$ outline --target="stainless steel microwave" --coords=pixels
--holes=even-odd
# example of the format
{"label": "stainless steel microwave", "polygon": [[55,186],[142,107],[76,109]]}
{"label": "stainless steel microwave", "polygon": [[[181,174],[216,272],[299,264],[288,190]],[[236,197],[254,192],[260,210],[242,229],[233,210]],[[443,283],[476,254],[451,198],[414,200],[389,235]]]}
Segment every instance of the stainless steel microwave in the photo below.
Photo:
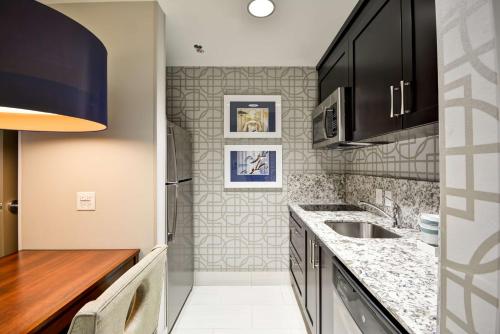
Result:
{"label": "stainless steel microwave", "polygon": [[349,95],[347,89],[343,87],[339,87],[318,106],[315,110],[312,117],[313,129],[313,148],[320,149],[345,149],[371,145],[367,143],[359,143],[347,141],[346,137],[349,124],[347,124],[346,117],[346,110],[348,110],[348,102]]}

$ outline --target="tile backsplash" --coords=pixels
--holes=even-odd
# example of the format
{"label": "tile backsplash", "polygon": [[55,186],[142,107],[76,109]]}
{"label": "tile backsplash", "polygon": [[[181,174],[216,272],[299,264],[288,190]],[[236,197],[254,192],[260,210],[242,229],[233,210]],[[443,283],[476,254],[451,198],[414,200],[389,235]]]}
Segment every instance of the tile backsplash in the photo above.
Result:
{"label": "tile backsplash", "polygon": [[341,202],[345,200],[345,176],[341,174],[292,174],[288,176],[288,201],[290,202],[308,204],[320,204]]}
{"label": "tile backsplash", "polygon": [[[401,208],[401,223],[403,227],[418,228],[420,214],[425,213],[439,214],[440,194],[439,182],[421,181],[407,179],[403,179],[347,174],[345,181],[346,188],[345,190],[346,196],[345,198],[346,202],[355,204],[360,201],[364,201],[375,204],[375,195],[376,189],[380,189],[392,192],[392,198]],[[384,209],[387,213],[391,214],[391,209],[386,207]]]}

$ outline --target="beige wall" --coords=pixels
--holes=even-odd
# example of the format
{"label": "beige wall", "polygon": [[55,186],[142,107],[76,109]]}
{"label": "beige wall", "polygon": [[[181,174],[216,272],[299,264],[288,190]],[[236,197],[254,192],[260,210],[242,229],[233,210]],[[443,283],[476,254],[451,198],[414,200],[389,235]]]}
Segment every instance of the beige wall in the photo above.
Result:
{"label": "beige wall", "polygon": [[[156,243],[156,145],[155,134],[157,94],[156,56],[156,32],[159,7],[156,2],[124,2],[51,5],[56,9],[71,17],[88,28],[102,40],[108,50],[108,107],[109,129],[99,133],[66,134],[46,133],[23,133],[21,139],[20,170],[21,188],[21,231],[20,237],[22,249],[95,248],[140,248],[143,252],[148,251]],[[97,211],[92,212],[76,212],[76,195],[77,191],[95,191]]]}

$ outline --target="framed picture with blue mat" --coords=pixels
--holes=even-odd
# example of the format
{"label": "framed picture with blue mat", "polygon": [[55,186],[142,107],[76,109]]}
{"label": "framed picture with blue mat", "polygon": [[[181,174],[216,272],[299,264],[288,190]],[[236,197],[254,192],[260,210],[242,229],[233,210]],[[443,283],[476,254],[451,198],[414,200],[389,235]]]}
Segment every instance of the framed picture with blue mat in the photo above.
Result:
{"label": "framed picture with blue mat", "polygon": [[281,145],[225,145],[225,174],[224,174],[225,188],[282,188],[282,149]]}
{"label": "framed picture with blue mat", "polygon": [[224,98],[224,138],[281,138],[281,96],[275,95],[226,95]]}

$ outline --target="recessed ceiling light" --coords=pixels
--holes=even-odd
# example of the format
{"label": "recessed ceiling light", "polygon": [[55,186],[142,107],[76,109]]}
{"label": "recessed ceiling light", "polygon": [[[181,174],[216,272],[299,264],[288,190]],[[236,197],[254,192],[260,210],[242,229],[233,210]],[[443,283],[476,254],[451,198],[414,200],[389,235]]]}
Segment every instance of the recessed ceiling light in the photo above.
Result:
{"label": "recessed ceiling light", "polygon": [[266,17],[271,15],[274,11],[275,7],[274,3],[270,0],[252,0],[248,5],[248,10],[251,15],[260,18]]}

